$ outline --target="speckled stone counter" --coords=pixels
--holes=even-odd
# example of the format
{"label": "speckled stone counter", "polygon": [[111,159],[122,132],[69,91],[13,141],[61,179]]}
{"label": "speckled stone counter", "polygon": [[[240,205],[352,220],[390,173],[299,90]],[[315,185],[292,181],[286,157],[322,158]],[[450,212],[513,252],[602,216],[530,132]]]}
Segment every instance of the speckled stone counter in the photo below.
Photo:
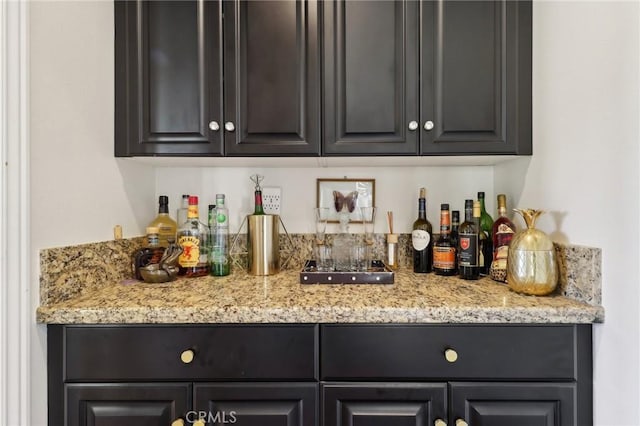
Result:
{"label": "speckled stone counter", "polygon": [[110,283],[76,298],[39,308],[37,312],[37,321],[43,323],[283,323],[486,323],[586,323],[602,321],[603,309],[561,296],[545,297],[523,296],[510,291],[507,287],[485,278],[478,281],[465,281],[457,278],[439,277],[433,274],[418,275],[408,271],[398,271],[394,285],[301,285],[298,272],[288,271],[269,277],[254,277],[243,273],[221,278],[209,277],[190,279],[180,279],[172,283],[157,285],[138,283],[132,284]]}
{"label": "speckled stone counter", "polygon": [[37,321],[43,323],[79,324],[118,323],[366,323],[587,323],[604,321],[604,311],[601,305],[600,250],[586,247],[556,245],[561,276],[558,289],[554,295],[545,297],[526,296],[514,293],[505,285],[486,278],[476,281],[467,281],[454,277],[413,274],[405,255],[393,285],[304,285],[299,283],[300,263],[310,255],[308,236],[293,237],[293,242],[303,248],[294,248],[295,255],[289,269],[268,277],[252,277],[236,267],[234,273],[227,277],[207,277],[177,280],[166,284],[146,284],[131,280],[129,255],[144,242],[140,239],[112,241],[43,250],[41,254],[41,305],[37,311]]}

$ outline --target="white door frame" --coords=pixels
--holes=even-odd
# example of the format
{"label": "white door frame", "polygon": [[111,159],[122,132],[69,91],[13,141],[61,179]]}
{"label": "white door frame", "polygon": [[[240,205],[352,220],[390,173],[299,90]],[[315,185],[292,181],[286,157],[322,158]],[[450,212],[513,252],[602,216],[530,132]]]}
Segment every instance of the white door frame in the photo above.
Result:
{"label": "white door frame", "polygon": [[0,425],[13,426],[30,425],[30,375],[29,332],[35,320],[30,305],[29,216],[29,155],[28,132],[28,50],[27,30],[28,1],[0,0],[0,137],[1,141],[0,162],[2,172],[0,178]]}

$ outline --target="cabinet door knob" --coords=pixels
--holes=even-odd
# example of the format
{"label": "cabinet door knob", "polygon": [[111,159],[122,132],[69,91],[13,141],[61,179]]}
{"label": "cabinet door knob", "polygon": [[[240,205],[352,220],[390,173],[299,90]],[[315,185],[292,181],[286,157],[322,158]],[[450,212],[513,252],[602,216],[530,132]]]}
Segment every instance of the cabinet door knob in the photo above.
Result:
{"label": "cabinet door knob", "polygon": [[455,426],[468,426],[468,423],[464,420],[460,418],[456,420],[456,422]]}
{"label": "cabinet door knob", "polygon": [[411,121],[408,126],[409,130],[411,131],[415,131],[418,127],[419,126],[417,122],[418,121]]}
{"label": "cabinet door knob", "polygon": [[185,424],[183,419],[179,418],[171,423],[171,426],[184,426]]}
{"label": "cabinet door knob", "polygon": [[432,130],[434,128],[434,124],[431,120],[425,122],[424,127],[425,130],[428,131]]}
{"label": "cabinet door knob", "polygon": [[195,352],[191,349],[189,349],[182,352],[180,358],[183,363],[188,364],[192,362],[194,358],[195,354]]}
{"label": "cabinet door knob", "polygon": [[209,124],[209,126],[210,130],[214,131],[218,131],[220,128],[219,123],[216,121],[211,121]]}
{"label": "cabinet door knob", "polygon": [[456,351],[455,350],[450,348],[450,349],[445,350],[445,358],[448,362],[453,363],[457,361],[458,357],[458,355]]}
{"label": "cabinet door knob", "polygon": [[434,423],[434,426],[447,426],[447,424],[444,420],[440,419],[436,419]]}
{"label": "cabinet door knob", "polygon": [[233,122],[226,122],[225,125],[225,130],[230,131],[228,132],[233,132],[235,130],[235,126]]}

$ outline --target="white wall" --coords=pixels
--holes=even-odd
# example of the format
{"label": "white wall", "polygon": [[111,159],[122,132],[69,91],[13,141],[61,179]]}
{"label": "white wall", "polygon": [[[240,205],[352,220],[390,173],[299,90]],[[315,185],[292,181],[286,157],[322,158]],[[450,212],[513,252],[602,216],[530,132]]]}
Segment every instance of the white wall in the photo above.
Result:
{"label": "white wall", "polygon": [[[314,233],[312,208],[316,206],[316,178],[375,178],[375,203],[378,209],[374,232],[387,232],[386,211],[394,211],[394,233],[408,233],[417,216],[417,201],[420,186],[427,188],[427,216],[434,227],[438,227],[440,203],[449,203],[452,210],[460,210],[464,216],[464,199],[475,199],[478,191],[485,191],[487,199],[487,209],[493,212],[493,166],[461,167],[389,167],[269,168],[247,167],[227,168],[222,167],[210,168],[158,168],[156,175],[156,195],[169,195],[172,212],[178,204],[182,193],[199,195],[201,215],[208,204],[215,204],[215,193],[226,193],[226,203],[230,210],[230,232],[236,232],[245,215],[252,213],[254,206],[253,194],[254,186],[248,177],[256,173],[266,176],[263,186],[276,186],[282,189],[281,217],[288,231],[294,233]],[[337,232],[337,226],[330,225],[328,232]]]}
{"label": "white wall", "polygon": [[[496,192],[506,191],[514,203],[553,210],[562,224],[558,230],[551,214],[541,220],[541,227],[559,239],[603,248],[603,272],[606,324],[597,327],[594,341],[596,426],[638,425],[638,344],[639,340],[637,242],[639,235],[637,215],[638,205],[638,112],[638,40],[639,17],[638,3],[534,2],[534,156],[491,168],[364,168],[349,172],[341,168],[261,170],[270,184],[284,187],[284,217],[294,233],[309,230],[310,219],[294,215],[297,208],[308,210],[314,203],[316,177],[364,176],[377,178],[377,199],[382,211],[394,209],[398,226],[405,226],[414,218],[416,189],[423,184],[430,189],[430,218],[435,224],[437,205],[446,200],[461,200],[484,188],[492,203]],[[240,216],[250,205],[251,184],[247,177],[259,168],[211,168],[182,170],[175,168],[153,170],[145,165],[113,159],[113,4],[107,1],[30,2],[31,184],[31,227],[33,260],[41,248],[110,239],[114,224],[122,224],[126,236],[139,235],[154,213],[159,192],[168,191],[174,209],[181,192],[198,193],[207,204],[217,191],[240,195],[231,202]],[[32,324],[32,425],[46,425],[46,363],[44,327]],[[34,310],[38,303],[38,264],[33,262],[32,290]],[[444,189],[455,191],[455,196],[444,196]],[[385,224],[378,222],[377,230],[383,231]],[[456,182],[447,187],[441,181]]]}
{"label": "white wall", "polygon": [[[113,225],[122,224],[125,236],[139,235],[155,208],[153,169],[143,166],[132,167],[129,163],[116,161],[113,156],[114,73],[113,22],[113,3],[108,1],[90,2],[57,2],[31,2],[29,26],[30,60],[31,225],[32,271],[32,301],[34,310],[39,303],[38,252],[42,248],[113,239]],[[32,380],[31,425],[46,425],[46,328],[33,323],[31,344]]]}
{"label": "white wall", "polygon": [[547,209],[551,213],[540,219],[540,227],[557,240],[603,248],[603,302],[605,309],[605,324],[595,326],[594,341],[595,424],[599,426],[640,425],[639,350],[640,323],[639,308],[638,238],[640,234],[638,219],[639,197],[638,187],[640,75],[640,8],[638,2],[534,2],[533,92],[534,156],[495,167],[496,192],[504,190],[517,196],[514,204]]}

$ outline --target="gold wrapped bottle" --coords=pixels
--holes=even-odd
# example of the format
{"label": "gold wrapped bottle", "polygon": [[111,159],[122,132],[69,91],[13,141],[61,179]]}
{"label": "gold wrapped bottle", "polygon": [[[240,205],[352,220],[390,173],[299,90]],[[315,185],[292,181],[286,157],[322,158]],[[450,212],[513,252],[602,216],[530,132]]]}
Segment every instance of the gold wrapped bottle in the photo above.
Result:
{"label": "gold wrapped bottle", "polygon": [[517,232],[514,236],[509,247],[507,265],[507,282],[510,288],[516,292],[533,295],[547,295],[555,290],[558,280],[558,271],[553,243],[545,233],[535,228],[535,221],[544,211],[532,209],[513,209],[517,213],[521,214],[528,228]]}

